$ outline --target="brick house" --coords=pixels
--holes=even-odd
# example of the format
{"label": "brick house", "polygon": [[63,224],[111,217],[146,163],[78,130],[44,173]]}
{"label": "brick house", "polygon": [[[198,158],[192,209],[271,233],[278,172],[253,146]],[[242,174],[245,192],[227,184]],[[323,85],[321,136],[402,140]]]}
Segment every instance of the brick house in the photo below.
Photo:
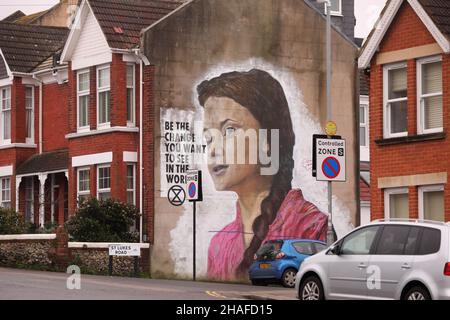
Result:
{"label": "brick house", "polygon": [[[65,156],[59,151],[68,148],[64,136],[67,126],[65,111],[60,106],[66,104],[67,98],[67,69],[54,63],[54,54],[63,48],[68,32],[68,28],[41,27],[0,22],[0,98],[1,102],[0,149],[0,184],[1,188],[0,201],[2,206],[15,208],[25,214],[28,221],[33,222],[54,221],[64,218],[65,213],[66,167],[60,165],[60,159]],[[42,156],[47,159],[43,166],[36,166],[34,159]],[[45,198],[48,211],[44,213],[44,205],[40,207],[36,204],[43,202]]]}
{"label": "brick house", "polygon": [[[0,28],[0,48],[3,52],[0,64],[0,73],[7,75],[0,82],[1,92],[5,92],[2,104],[11,107],[2,113],[2,130],[6,130],[4,123],[10,123],[11,133],[2,139],[0,146],[0,178],[2,182],[3,205],[15,208],[26,215],[27,220],[42,226],[48,222],[63,223],[75,210],[79,201],[92,196],[101,199],[112,198],[133,204],[142,209],[141,233],[144,237],[151,232],[151,223],[148,219],[153,213],[152,201],[145,193],[153,194],[152,170],[143,171],[145,167],[152,167],[151,145],[153,130],[151,121],[143,123],[142,118],[151,119],[151,109],[142,107],[151,97],[152,68],[139,50],[140,31],[152,24],[178,7],[181,3],[173,1],[134,1],[132,7],[126,0],[83,0],[80,5],[71,29],[45,27],[3,22]],[[28,62],[34,56],[34,52],[28,51],[20,59],[15,56],[22,46],[38,46],[37,52],[43,52],[38,61]],[[32,140],[28,139],[26,120],[29,103],[33,105]],[[35,43],[25,36],[32,30],[43,33],[42,42],[36,37]],[[17,48],[11,48],[11,33],[15,38]],[[48,46],[50,34],[56,45]]]}
{"label": "brick house", "polygon": [[448,131],[450,127],[449,105],[450,93],[449,73],[450,63],[450,2],[442,0],[390,0],[386,5],[377,24],[362,49],[359,61],[359,68],[366,71],[370,78],[370,125],[371,183],[371,218],[408,218],[446,221],[450,220],[450,190],[448,182],[450,146]]}

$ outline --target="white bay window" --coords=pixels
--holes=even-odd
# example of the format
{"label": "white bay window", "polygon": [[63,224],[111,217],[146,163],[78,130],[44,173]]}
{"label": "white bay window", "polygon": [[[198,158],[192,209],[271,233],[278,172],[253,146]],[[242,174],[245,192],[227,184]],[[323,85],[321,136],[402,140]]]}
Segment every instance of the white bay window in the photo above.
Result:
{"label": "white bay window", "polygon": [[100,200],[106,200],[111,198],[111,172],[109,164],[108,166],[98,166],[97,169],[97,198]]}
{"label": "white bay window", "polygon": [[78,203],[81,204],[84,202],[89,200],[90,196],[90,168],[79,168],[77,174],[77,180],[78,188],[77,192],[78,196]]}
{"label": "white bay window", "polygon": [[5,178],[0,178],[0,189],[1,187],[0,194],[0,207],[7,208],[11,208],[11,178],[9,177],[3,177]]}
{"label": "white bay window", "polygon": [[0,107],[1,111],[0,120],[1,124],[0,129],[1,130],[0,135],[0,144],[11,144],[11,87],[4,87],[0,89]]}
{"label": "white bay window", "polygon": [[34,87],[28,86],[27,86],[25,91],[26,95],[25,101],[26,100],[25,106],[26,108],[26,142],[30,144],[34,143]]}
{"label": "white bay window", "polygon": [[135,124],[135,68],[134,64],[128,64],[127,67],[127,122],[128,126],[134,126]]}
{"label": "white bay window", "polygon": [[104,128],[110,128],[110,68],[108,65],[103,67],[98,67],[97,70],[97,125],[99,129]]}
{"label": "white bay window", "polygon": [[79,71],[77,75],[77,106],[78,104],[77,113],[78,132],[86,131],[90,131],[89,107],[90,101],[90,74],[88,69],[83,71]]}

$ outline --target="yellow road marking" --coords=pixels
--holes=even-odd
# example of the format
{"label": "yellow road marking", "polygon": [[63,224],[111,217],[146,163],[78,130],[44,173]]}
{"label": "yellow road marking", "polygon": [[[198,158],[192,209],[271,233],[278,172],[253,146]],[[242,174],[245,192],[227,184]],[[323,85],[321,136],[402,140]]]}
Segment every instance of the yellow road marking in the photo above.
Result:
{"label": "yellow road marking", "polygon": [[212,297],[217,298],[223,299],[227,299],[228,298],[224,296],[219,294],[219,293],[212,291],[206,291],[206,294]]}

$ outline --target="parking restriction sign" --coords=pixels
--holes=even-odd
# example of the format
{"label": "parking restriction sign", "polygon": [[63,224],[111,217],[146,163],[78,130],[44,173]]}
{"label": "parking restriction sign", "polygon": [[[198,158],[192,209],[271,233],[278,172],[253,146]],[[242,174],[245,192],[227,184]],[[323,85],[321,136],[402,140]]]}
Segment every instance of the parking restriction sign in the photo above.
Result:
{"label": "parking restriction sign", "polygon": [[203,200],[202,185],[202,176],[201,171],[195,170],[191,170],[193,171],[188,171],[186,175],[186,183],[187,181],[186,188],[187,200],[191,202],[197,201],[200,202]]}
{"label": "parking restriction sign", "polygon": [[342,182],[346,182],[346,141],[339,139],[316,139],[316,144],[317,173],[317,180],[321,181]]}

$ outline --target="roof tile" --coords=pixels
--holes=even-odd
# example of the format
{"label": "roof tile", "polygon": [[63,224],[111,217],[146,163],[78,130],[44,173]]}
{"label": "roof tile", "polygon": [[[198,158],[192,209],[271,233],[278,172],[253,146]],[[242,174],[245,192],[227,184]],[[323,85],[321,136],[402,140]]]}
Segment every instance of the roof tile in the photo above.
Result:
{"label": "roof tile", "polygon": [[0,22],[0,47],[12,72],[22,72],[27,73],[33,71],[33,69],[62,49],[70,29],[57,27],[48,27],[32,25],[27,25],[4,22]]}
{"label": "roof tile", "polygon": [[[140,41],[140,34],[141,30],[151,25],[165,16],[180,6],[184,0],[176,1],[162,0],[158,1],[148,0],[89,0],[89,3],[94,13],[111,48],[120,49],[130,49],[137,46]],[[114,30],[119,28],[123,29],[123,33],[119,33]]]}

